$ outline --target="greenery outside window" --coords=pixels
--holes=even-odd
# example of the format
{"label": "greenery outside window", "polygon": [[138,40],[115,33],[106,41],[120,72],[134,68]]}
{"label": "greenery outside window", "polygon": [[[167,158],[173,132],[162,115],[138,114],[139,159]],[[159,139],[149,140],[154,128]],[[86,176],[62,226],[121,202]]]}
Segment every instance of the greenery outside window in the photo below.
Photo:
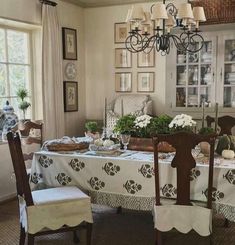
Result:
{"label": "greenery outside window", "polygon": [[[7,100],[8,100],[15,110],[19,117],[23,118],[18,107],[18,101],[16,93],[19,88],[26,88],[29,92],[29,96],[27,99],[32,105],[32,67],[30,49],[31,51],[31,36],[29,31],[25,31],[18,29],[5,28],[0,26],[0,110],[3,107]],[[32,109],[28,108],[26,118],[32,118]]]}

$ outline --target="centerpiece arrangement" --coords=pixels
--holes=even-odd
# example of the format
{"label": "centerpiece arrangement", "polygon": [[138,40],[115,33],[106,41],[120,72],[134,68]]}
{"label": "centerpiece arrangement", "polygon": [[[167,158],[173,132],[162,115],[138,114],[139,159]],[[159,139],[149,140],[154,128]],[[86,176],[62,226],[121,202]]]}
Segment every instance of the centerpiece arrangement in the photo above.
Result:
{"label": "centerpiece arrangement", "polygon": [[[131,135],[129,142],[128,149],[132,150],[153,151],[152,141],[152,137],[157,134],[167,134],[171,132],[169,125],[172,120],[171,116],[165,115],[161,115],[158,117],[152,117],[148,115],[135,116],[133,115],[125,115],[118,120],[115,126],[114,131],[120,135],[127,134]],[[159,145],[160,150],[164,152],[170,152],[176,150],[166,143]]]}

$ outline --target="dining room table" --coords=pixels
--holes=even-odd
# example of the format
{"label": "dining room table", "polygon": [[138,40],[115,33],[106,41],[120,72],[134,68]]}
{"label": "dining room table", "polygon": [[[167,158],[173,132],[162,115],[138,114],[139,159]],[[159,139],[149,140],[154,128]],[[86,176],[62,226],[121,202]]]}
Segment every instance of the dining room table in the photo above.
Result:
{"label": "dining room table", "polygon": [[[120,207],[137,210],[152,210],[154,205],[155,199],[154,160],[153,152],[129,151],[117,151],[112,154],[99,153],[92,151],[77,151],[55,152],[43,150],[35,152],[32,163],[30,182],[32,190],[56,187],[70,185],[76,186],[89,194],[93,203],[115,207]],[[219,156],[215,156],[214,163],[213,198],[213,210],[221,214],[229,220],[235,222],[235,159],[227,160]],[[209,171],[208,158],[200,153],[194,154],[196,161],[196,167],[191,170],[190,178],[191,200],[201,202],[206,202],[207,198],[208,172]],[[175,199],[177,194],[176,181],[176,169],[171,167],[171,162],[175,153],[159,153],[160,188],[161,198]]]}

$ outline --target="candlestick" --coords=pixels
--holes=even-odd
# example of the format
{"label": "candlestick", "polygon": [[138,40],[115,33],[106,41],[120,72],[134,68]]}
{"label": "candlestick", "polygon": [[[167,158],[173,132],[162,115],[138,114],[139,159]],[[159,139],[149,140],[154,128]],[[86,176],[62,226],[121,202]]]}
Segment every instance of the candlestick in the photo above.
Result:
{"label": "candlestick", "polygon": [[121,115],[123,118],[124,113],[124,109],[123,98],[121,101]]}
{"label": "candlestick", "polygon": [[203,99],[202,104],[202,128],[204,128],[205,114],[205,99]]}
{"label": "candlestick", "polygon": [[215,106],[215,132],[217,133],[218,119],[218,103],[216,103]]}
{"label": "candlestick", "polygon": [[104,125],[105,129],[107,126],[107,98],[105,98],[105,110],[104,115],[105,113],[104,118]]}

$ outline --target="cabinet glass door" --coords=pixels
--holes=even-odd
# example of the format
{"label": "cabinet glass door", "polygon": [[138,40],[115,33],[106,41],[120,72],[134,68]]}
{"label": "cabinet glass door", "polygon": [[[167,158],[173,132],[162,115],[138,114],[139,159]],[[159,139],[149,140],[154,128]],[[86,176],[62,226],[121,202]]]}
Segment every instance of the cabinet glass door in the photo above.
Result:
{"label": "cabinet glass door", "polygon": [[213,93],[214,89],[214,73],[213,71],[214,67],[213,60],[213,56],[215,51],[213,45],[214,47],[214,42],[211,40],[206,40],[203,47],[199,52],[195,53],[184,53],[177,51],[176,58],[176,62],[177,66],[176,71],[176,107],[201,107],[203,101],[205,101],[205,106],[210,107],[212,103],[214,97]]}
{"label": "cabinet glass door", "polygon": [[235,37],[234,39],[224,40],[224,68],[223,87],[224,92],[223,103],[224,107],[235,107]]}

